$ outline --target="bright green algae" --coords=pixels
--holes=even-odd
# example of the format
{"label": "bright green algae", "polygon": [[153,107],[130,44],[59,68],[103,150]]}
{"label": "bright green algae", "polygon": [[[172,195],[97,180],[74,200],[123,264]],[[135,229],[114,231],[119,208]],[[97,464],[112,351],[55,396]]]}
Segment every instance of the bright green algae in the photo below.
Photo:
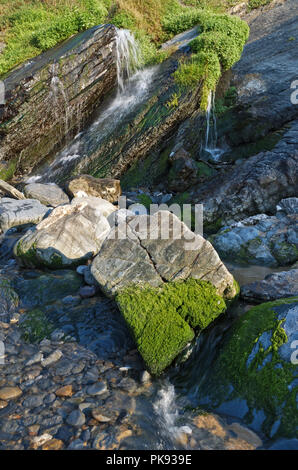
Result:
{"label": "bright green algae", "polygon": [[194,329],[204,329],[226,310],[226,303],[221,297],[217,295],[216,290],[209,282],[190,279],[186,281],[168,283],[159,288],[131,286],[119,292],[116,299],[121,312],[130,329],[139,351],[151,373],[158,375],[173,362],[175,358],[195,336]]}

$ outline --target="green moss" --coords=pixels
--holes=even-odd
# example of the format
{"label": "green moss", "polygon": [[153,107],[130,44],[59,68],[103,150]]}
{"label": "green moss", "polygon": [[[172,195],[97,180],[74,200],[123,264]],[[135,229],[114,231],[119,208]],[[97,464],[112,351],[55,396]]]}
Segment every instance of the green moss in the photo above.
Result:
{"label": "green moss", "polygon": [[54,326],[48,320],[45,315],[41,310],[35,309],[25,314],[20,324],[22,335],[24,340],[31,343],[40,343],[44,338],[49,338],[51,334],[54,330]]}
{"label": "green moss", "polygon": [[259,8],[266,5],[270,4],[272,0],[249,0],[248,5],[248,9],[251,10]]}
{"label": "green moss", "polygon": [[[282,305],[288,305],[298,302],[298,297],[289,298],[260,305],[252,309],[236,322],[221,352],[212,369],[211,377],[204,386],[202,391],[203,395],[208,389],[216,407],[223,402],[238,398],[245,399],[249,410],[245,418],[249,424],[252,420],[254,415],[253,410],[263,410],[266,418],[262,425],[263,432],[269,435],[274,423],[281,418],[280,426],[276,434],[285,437],[291,437],[295,435],[298,424],[296,397],[298,390],[297,386],[290,391],[289,387],[293,380],[298,367],[283,360],[278,353],[279,348],[289,340],[282,326],[285,320],[279,320],[275,308]],[[259,339],[266,332],[271,333],[271,344],[266,350],[261,346],[252,360],[247,362]],[[229,390],[232,384],[233,390],[232,394]]]}
{"label": "green moss", "polygon": [[247,24],[238,18],[225,15],[216,15],[205,12],[199,20],[201,34],[189,44],[194,54],[190,62],[186,63],[181,63],[174,75],[175,81],[181,86],[195,87],[202,81],[202,89],[201,108],[206,111],[208,103],[208,97],[211,91],[215,91],[218,82],[221,75],[222,70],[228,70],[240,59],[244,45],[248,38],[249,34],[249,28]]}
{"label": "green moss", "polygon": [[159,374],[172,363],[174,359],[194,337],[193,329],[204,329],[226,310],[226,302],[216,294],[216,288],[207,282],[191,279],[183,282],[168,283],[159,288],[131,286],[118,294],[116,300],[123,315],[131,331],[139,351],[143,358],[148,369],[154,374]]}

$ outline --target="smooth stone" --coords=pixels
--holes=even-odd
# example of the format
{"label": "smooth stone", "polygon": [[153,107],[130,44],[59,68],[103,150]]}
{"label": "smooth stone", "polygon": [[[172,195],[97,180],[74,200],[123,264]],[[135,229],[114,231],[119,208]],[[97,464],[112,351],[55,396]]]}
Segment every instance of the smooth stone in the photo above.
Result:
{"label": "smooth stone", "polygon": [[24,193],[26,197],[33,199],[39,200],[43,204],[47,206],[56,207],[60,205],[67,204],[69,203],[69,198],[67,195],[58,185],[54,184],[31,183],[26,185],[24,189]]}
{"label": "smooth stone", "polygon": [[86,420],[85,415],[79,410],[73,410],[67,418],[66,422],[70,425],[76,427],[80,427],[84,425]]}
{"label": "smooth stone", "polygon": [[17,398],[23,394],[21,393],[23,393],[19,387],[4,387],[0,389],[0,399],[5,401],[7,400],[11,400]]}
{"label": "smooth stone", "polygon": [[98,396],[104,394],[107,390],[107,386],[105,382],[99,382],[87,388],[87,394],[93,396]]}
{"label": "smooth stone", "polygon": [[47,367],[58,361],[63,355],[63,354],[60,350],[56,350],[46,358],[41,361],[41,363],[43,367]]}

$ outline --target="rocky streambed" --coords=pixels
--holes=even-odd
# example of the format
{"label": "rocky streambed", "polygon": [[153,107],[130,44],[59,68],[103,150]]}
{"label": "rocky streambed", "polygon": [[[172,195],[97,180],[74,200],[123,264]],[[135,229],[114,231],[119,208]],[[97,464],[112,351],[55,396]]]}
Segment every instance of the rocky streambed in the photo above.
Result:
{"label": "rocky streambed", "polygon": [[[94,28],[18,70],[7,80],[10,92],[7,108],[1,111],[1,174],[17,169],[17,176],[12,185],[0,180],[0,449],[197,449],[297,449],[297,303],[298,299],[297,186],[297,108],[290,101],[291,83],[284,87],[280,76],[287,71],[289,80],[293,81],[295,56],[293,33],[297,22],[295,1],[289,0],[252,20],[250,40],[230,77],[223,77],[218,97],[232,84],[237,90],[237,101],[227,104],[225,94],[224,111],[216,115],[211,96],[207,124],[216,154],[207,149],[206,116],[198,110],[200,87],[179,95],[172,77],[180,59],[189,54],[188,42],[198,33],[195,29],[174,39],[178,50],[161,66],[119,76],[129,57],[117,57],[117,30],[112,26]],[[204,203],[205,235],[196,233],[171,212],[185,203]],[[44,106],[55,96],[61,113],[44,113]],[[134,52],[135,42],[127,31],[122,38]],[[150,204],[169,204],[161,209],[147,216]],[[44,133],[33,123],[42,115]],[[127,86],[115,90],[116,77]],[[19,178],[35,169],[29,181]],[[127,196],[124,205],[117,205],[120,195]],[[37,113],[30,114],[31,104]],[[20,86],[14,86],[20,76]]]}

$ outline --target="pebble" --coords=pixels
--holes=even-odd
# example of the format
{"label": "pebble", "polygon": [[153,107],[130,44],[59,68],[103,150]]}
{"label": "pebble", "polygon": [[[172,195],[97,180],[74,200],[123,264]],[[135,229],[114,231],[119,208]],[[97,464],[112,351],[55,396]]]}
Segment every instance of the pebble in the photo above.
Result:
{"label": "pebble", "polygon": [[30,359],[26,362],[26,366],[34,365],[35,364],[40,363],[43,359],[43,354],[40,352],[37,353]]}
{"label": "pebble", "polygon": [[4,409],[8,404],[6,401],[2,400],[0,400],[0,409]]}
{"label": "pebble", "polygon": [[45,433],[41,435],[33,438],[32,441],[33,447],[36,448],[44,445],[44,444],[52,439],[52,435],[48,434],[49,433]]}
{"label": "pebble", "polygon": [[31,409],[36,408],[42,405],[43,403],[43,397],[39,395],[32,395],[25,399],[22,404],[23,406],[23,407]]}
{"label": "pebble", "polygon": [[56,390],[55,394],[59,397],[72,397],[73,393],[72,385],[65,385],[67,386],[62,387],[57,390]]}
{"label": "pebble", "polygon": [[42,450],[61,450],[63,447],[64,446],[63,441],[62,441],[58,439],[51,439],[51,440],[46,442],[42,447]]}
{"label": "pebble", "polygon": [[58,361],[63,355],[63,353],[59,350],[57,350],[52,353],[46,358],[41,361],[41,363],[43,367],[47,367],[52,364]]}
{"label": "pebble", "polygon": [[85,415],[79,410],[75,410],[71,412],[66,421],[67,423],[68,424],[75,427],[80,427],[84,425],[86,420]]}
{"label": "pebble", "polygon": [[97,292],[97,290],[95,286],[82,286],[79,291],[79,295],[84,299],[91,298],[95,296]]}
{"label": "pebble", "polygon": [[87,394],[93,396],[97,396],[101,395],[107,391],[107,386],[105,382],[101,381],[87,388]]}
{"label": "pebble", "polygon": [[22,392],[20,388],[18,387],[4,387],[0,389],[0,399],[6,401],[4,400],[9,400],[17,398],[22,395]]}

